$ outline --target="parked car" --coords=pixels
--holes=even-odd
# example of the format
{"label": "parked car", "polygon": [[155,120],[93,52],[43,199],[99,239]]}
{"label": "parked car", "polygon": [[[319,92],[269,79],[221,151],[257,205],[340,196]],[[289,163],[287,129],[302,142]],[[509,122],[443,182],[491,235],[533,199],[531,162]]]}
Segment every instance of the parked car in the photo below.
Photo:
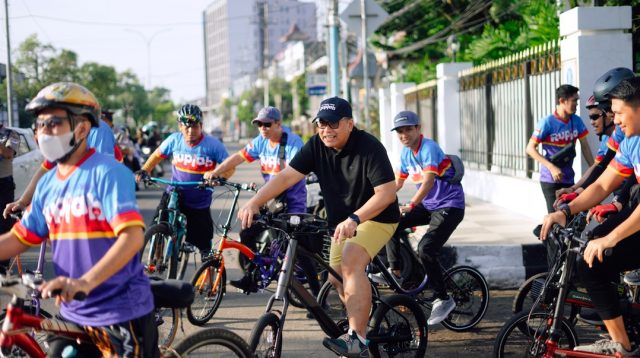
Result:
{"label": "parked car", "polygon": [[19,198],[39,167],[40,167],[44,159],[36,144],[32,129],[9,127],[10,129],[15,131],[18,133],[20,140],[20,144],[17,151],[16,156],[13,161],[13,175],[16,186],[15,197]]}

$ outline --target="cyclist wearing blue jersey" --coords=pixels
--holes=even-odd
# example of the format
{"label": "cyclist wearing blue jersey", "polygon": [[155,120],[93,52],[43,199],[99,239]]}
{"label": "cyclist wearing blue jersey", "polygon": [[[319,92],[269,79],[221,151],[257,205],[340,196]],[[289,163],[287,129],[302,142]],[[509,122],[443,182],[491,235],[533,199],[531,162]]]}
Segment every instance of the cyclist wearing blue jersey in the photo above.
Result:
{"label": "cyclist wearing blue jersey", "polygon": [[[12,257],[48,239],[52,244],[52,259],[57,277],[39,286],[43,297],[50,297],[54,290],[61,289],[61,294],[56,298],[62,318],[84,327],[93,344],[60,337],[49,338],[49,356],[60,357],[67,346],[76,346],[77,357],[117,356],[128,357],[158,357],[157,332],[153,311],[153,300],[148,279],[143,272],[138,252],[143,246],[143,220],[136,204],[132,173],[113,158],[102,154],[86,144],[91,127],[98,126],[100,108],[94,94],[76,83],[61,82],[46,87],[27,105],[26,110],[35,114],[39,147],[44,157],[58,166],[38,181],[32,202],[21,221],[15,224],[10,233],[0,236],[0,260]],[[72,298],[80,291],[88,295],[84,301],[76,301]]]}
{"label": "cyclist wearing blue jersey", "polygon": [[[282,114],[276,107],[269,106],[261,109],[252,123],[259,128],[260,134],[241,150],[230,157],[212,171],[205,174],[205,179],[211,179],[234,168],[244,162],[252,162],[259,158],[263,178],[266,183],[286,167],[291,159],[298,153],[303,144],[302,139],[282,124]],[[287,213],[306,213],[306,199],[307,193],[304,178],[285,191],[277,200],[282,203]],[[246,292],[257,292],[257,285],[251,277],[253,265],[246,261],[242,264],[247,274],[241,279],[229,281],[233,286],[241,289]],[[257,247],[256,240],[265,229],[257,224],[240,232],[241,242],[256,251]],[[314,295],[318,295],[320,287],[315,274],[315,269],[312,263],[307,260],[303,260],[303,265],[309,273],[310,279],[310,287]]]}
{"label": "cyclist wearing blue jersey", "polygon": [[[574,173],[572,166],[575,155],[575,140],[580,140],[583,155],[589,166],[593,165],[593,157],[586,138],[588,131],[581,118],[575,114],[579,97],[577,88],[570,85],[562,85],[556,89],[556,108],[553,114],[543,118],[539,121],[526,148],[526,153],[532,158],[541,164],[540,171],[540,178],[541,186],[547,206],[548,213],[554,211],[553,204],[556,199],[556,191],[562,188],[569,187],[574,184]],[[541,144],[544,151],[544,155],[539,154],[537,146]]]}
{"label": "cyclist wearing blue jersey", "polygon": [[[202,112],[198,106],[190,104],[184,104],[178,112],[179,132],[171,134],[150,156],[140,171],[136,172],[136,181],[139,182],[146,176],[164,159],[172,157],[172,181],[201,181],[205,173],[214,169],[228,157],[226,149],[217,139],[203,133],[202,128]],[[182,188],[180,192],[179,206],[181,212],[187,216],[187,234],[186,241],[196,246],[205,258],[210,254],[214,228],[210,210],[213,194],[209,191],[203,191],[197,188]],[[169,199],[169,187],[161,199],[159,207],[166,206]]]}
{"label": "cyclist wearing blue jersey", "polygon": [[[448,295],[445,289],[443,275],[437,256],[440,250],[463,219],[465,211],[464,191],[460,183],[451,181],[455,174],[455,170],[450,159],[442,150],[435,141],[424,137],[420,132],[420,121],[416,113],[409,111],[401,111],[394,118],[392,131],[396,131],[399,139],[403,146],[400,161],[400,169],[396,177],[396,190],[400,190],[408,178],[416,185],[417,190],[408,204],[399,208],[403,214],[394,235],[410,227],[429,224],[429,228],[418,244],[418,254],[428,276],[430,284],[434,291],[435,299],[428,324],[435,325],[444,320],[456,306],[454,299]],[[398,277],[400,272],[397,251],[397,243],[391,239],[386,245],[390,269]]]}
{"label": "cyclist wearing blue jersey", "polygon": [[[594,304],[596,310],[607,328],[610,338],[598,341],[595,344],[575,347],[575,350],[612,355],[618,353],[623,356],[637,356],[640,352],[640,348],[631,346],[620,309],[616,283],[620,272],[640,268],[640,262],[637,254],[640,250],[640,215],[638,185],[635,184],[632,197],[622,211],[610,218],[602,225],[609,228],[588,243],[583,255],[584,260],[577,260],[577,272]],[[545,239],[554,224],[565,225],[571,215],[588,209],[599,203],[619,186],[628,177],[634,175],[636,183],[640,178],[640,77],[623,81],[611,91],[612,109],[615,115],[615,122],[624,133],[625,139],[621,142],[616,155],[602,175],[580,195],[575,200],[562,206],[559,211],[547,215],[544,219],[540,239]],[[604,256],[604,251],[611,248],[610,256]]]}
{"label": "cyclist wearing blue jersey", "polygon": [[[118,161],[122,162],[122,153],[117,144],[112,131],[106,122],[99,119],[98,126],[92,127],[86,141],[89,148],[93,148],[99,153],[105,154],[113,157]],[[31,202],[37,183],[45,174],[56,166],[56,163],[45,158],[41,166],[35,173],[19,199],[6,205],[2,216],[7,217],[12,212],[19,211],[23,211]]]}

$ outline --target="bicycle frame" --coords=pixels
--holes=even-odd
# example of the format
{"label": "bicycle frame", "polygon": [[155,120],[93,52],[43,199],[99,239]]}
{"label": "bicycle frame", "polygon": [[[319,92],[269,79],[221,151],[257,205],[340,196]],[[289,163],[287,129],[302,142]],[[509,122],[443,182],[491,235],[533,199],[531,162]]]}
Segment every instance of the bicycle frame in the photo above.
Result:
{"label": "bicycle frame", "polygon": [[[179,197],[178,191],[178,187],[188,187],[201,186],[205,184],[204,182],[180,182],[162,179],[163,178],[150,177],[148,181],[171,186],[169,201],[166,208],[160,208],[154,223],[167,223],[168,226],[171,227],[174,233],[173,237],[165,243],[162,261],[165,265],[171,256],[175,254],[180,255],[184,237],[186,236],[186,225],[187,221],[186,216],[179,211],[179,205],[178,201]],[[154,246],[156,238],[154,236],[150,243],[150,247]],[[207,190],[211,190],[209,187]]]}
{"label": "bicycle frame", "polygon": [[33,336],[28,332],[33,331],[38,331],[50,333],[54,335],[63,336],[76,340],[90,342],[88,335],[84,332],[83,328],[72,323],[55,319],[47,319],[34,315],[29,314],[25,312],[25,300],[14,295],[11,302],[7,307],[5,319],[0,334],[0,348],[4,351],[8,350],[15,346],[19,347],[30,356],[35,358],[46,357],[46,354],[38,344]]}
{"label": "bicycle frame", "polygon": [[[234,194],[231,207],[229,213],[225,222],[222,226],[222,238],[219,243],[210,260],[217,260],[219,263],[219,269],[214,282],[212,289],[219,287],[223,271],[225,270],[224,259],[222,252],[228,249],[237,249],[252,262],[255,261],[258,255],[245,245],[234,240],[230,239],[228,235],[231,229],[231,224],[237,205],[240,193],[242,190],[249,191],[256,191],[255,185],[251,184],[242,184],[232,183],[222,179],[219,179],[220,184],[232,187],[234,190]],[[195,283],[194,287],[201,287],[209,278],[208,273],[202,277]]]}
{"label": "bicycle frame", "polygon": [[[577,257],[581,254],[580,245],[576,243],[583,241],[578,237],[578,233],[571,232],[564,239],[567,244],[566,256],[561,267],[561,275],[558,283],[559,291],[556,298],[552,321],[546,323],[549,330],[549,335],[544,344],[546,348],[543,358],[552,358],[557,355],[569,357],[595,358],[598,357],[610,357],[610,355],[605,355],[579,351],[575,351],[571,349],[560,348],[558,343],[561,336],[560,324],[564,313],[564,304],[557,304],[557,302],[564,302],[576,304],[586,307],[593,307],[590,298],[585,299],[568,298],[569,293],[570,279],[575,267]],[[545,284],[545,288],[541,294],[543,296],[549,284]],[[558,267],[554,267],[554,272],[557,272]],[[536,305],[531,310],[535,310]]]}

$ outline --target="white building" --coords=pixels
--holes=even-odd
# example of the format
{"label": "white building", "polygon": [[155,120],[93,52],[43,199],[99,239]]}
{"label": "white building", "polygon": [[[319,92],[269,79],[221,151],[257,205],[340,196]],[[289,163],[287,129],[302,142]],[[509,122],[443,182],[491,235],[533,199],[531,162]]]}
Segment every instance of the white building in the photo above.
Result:
{"label": "white building", "polygon": [[[268,0],[264,17],[263,14],[263,2],[259,0],[214,0],[205,10],[203,14],[204,29],[207,103],[215,108],[225,96],[232,97],[240,94],[233,92],[233,82],[240,78],[256,78],[263,62],[262,51],[264,44],[268,44],[268,57],[266,63],[285,47],[280,40],[289,30],[292,24],[296,23],[298,27],[312,38],[316,38],[316,6],[312,3],[305,3],[294,0]],[[266,23],[266,39],[261,26]]]}

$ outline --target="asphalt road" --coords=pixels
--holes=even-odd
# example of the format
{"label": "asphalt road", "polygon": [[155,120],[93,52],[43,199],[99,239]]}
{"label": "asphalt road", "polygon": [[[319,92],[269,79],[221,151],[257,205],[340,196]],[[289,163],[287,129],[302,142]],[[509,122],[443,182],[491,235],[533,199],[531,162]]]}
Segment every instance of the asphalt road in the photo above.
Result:
{"label": "asphalt road", "polygon": [[[483,321],[469,332],[458,333],[449,331],[440,325],[429,328],[427,355],[431,357],[486,357],[491,354],[494,340],[503,323],[510,317],[511,301],[515,291],[492,291],[488,311]],[[205,327],[223,327],[234,331],[247,341],[254,324],[263,312],[268,299],[273,292],[262,292],[246,296],[228,284],[227,292],[217,313]],[[336,357],[332,353],[324,348],[321,342],[324,335],[314,320],[306,318],[306,312],[290,306],[284,333],[283,357]],[[143,189],[137,193],[138,203],[146,223],[150,223],[161,194],[160,189]],[[222,223],[226,218],[230,204],[230,196],[218,190],[212,209],[213,218],[216,224]],[[238,182],[262,182],[259,173],[259,167],[255,164],[241,165],[232,179]],[[229,280],[239,278],[241,274],[237,262],[237,252],[226,252],[225,256]],[[178,333],[177,340],[202,328],[191,325],[184,316],[182,330]],[[34,248],[22,256],[26,267],[35,267],[38,250]],[[55,312],[56,309],[50,300],[43,305],[50,312]],[[53,276],[53,269],[50,263],[45,268],[47,278]],[[186,276],[190,279],[196,267],[189,266]],[[240,203],[244,203],[250,194],[242,193]],[[233,237],[237,237],[237,223],[233,215],[235,225]],[[230,147],[230,154],[238,150],[238,145]],[[1,297],[2,304],[6,305],[7,297]]]}

